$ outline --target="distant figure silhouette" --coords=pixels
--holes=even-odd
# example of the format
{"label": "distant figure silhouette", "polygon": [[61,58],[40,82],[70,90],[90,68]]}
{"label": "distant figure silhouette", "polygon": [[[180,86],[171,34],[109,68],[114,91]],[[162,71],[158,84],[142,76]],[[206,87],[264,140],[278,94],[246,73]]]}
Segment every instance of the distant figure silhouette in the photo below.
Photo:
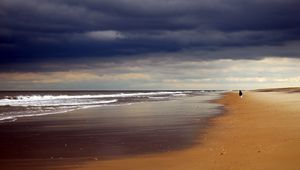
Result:
{"label": "distant figure silhouette", "polygon": [[241,90],[239,90],[239,95],[242,99],[243,95],[243,94]]}

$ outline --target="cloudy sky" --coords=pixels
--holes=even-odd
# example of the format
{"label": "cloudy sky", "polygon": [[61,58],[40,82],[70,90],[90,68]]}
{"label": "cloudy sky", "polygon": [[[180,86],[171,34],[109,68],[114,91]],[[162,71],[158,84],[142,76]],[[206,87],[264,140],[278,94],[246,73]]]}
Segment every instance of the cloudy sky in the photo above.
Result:
{"label": "cloudy sky", "polygon": [[86,0],[0,0],[0,90],[61,89],[206,89],[250,89],[274,87],[300,86],[300,0],[254,0],[250,1],[236,0]]}

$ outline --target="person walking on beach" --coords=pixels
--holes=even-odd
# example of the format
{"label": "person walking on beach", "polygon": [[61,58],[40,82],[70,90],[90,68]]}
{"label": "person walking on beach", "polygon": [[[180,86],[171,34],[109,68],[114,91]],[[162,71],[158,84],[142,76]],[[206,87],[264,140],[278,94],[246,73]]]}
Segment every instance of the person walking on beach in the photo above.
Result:
{"label": "person walking on beach", "polygon": [[243,95],[243,94],[241,90],[239,90],[239,95],[242,99]]}

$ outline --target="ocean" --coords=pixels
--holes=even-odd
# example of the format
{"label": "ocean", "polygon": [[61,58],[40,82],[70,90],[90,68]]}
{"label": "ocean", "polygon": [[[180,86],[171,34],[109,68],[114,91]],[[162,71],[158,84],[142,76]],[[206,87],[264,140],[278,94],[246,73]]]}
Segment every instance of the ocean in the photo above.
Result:
{"label": "ocean", "polygon": [[4,91],[0,92],[0,122],[16,121],[18,118],[39,116],[64,113],[80,109],[84,109],[96,107],[116,106],[133,104],[143,102],[155,102],[173,100],[177,100],[184,97],[202,96],[204,101],[208,96],[212,98],[220,96],[218,95],[224,91],[210,90],[203,90],[199,91]]}
{"label": "ocean", "polygon": [[[112,159],[126,157],[130,155],[136,155],[166,152],[188,148],[199,142],[199,139],[209,125],[210,126],[208,119],[217,115],[222,112],[222,106],[210,101],[220,98],[224,91],[214,91],[216,90],[204,91],[199,90],[197,91],[51,91],[1,92],[0,101],[0,159],[17,159],[21,161],[22,166],[25,166],[23,160],[34,159],[45,160],[70,160],[82,158],[87,159]],[[57,161],[52,161],[51,165],[56,166]],[[28,165],[28,169],[32,169],[32,165]]]}

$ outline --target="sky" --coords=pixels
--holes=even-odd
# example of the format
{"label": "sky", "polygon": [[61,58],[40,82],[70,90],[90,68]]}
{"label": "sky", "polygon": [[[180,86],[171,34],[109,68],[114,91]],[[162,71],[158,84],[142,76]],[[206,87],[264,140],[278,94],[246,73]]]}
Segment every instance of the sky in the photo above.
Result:
{"label": "sky", "polygon": [[237,89],[252,89],[300,86],[300,0],[254,0],[250,1],[238,0],[102,0],[0,0],[0,90],[107,90],[129,90],[220,89],[224,90]]}

